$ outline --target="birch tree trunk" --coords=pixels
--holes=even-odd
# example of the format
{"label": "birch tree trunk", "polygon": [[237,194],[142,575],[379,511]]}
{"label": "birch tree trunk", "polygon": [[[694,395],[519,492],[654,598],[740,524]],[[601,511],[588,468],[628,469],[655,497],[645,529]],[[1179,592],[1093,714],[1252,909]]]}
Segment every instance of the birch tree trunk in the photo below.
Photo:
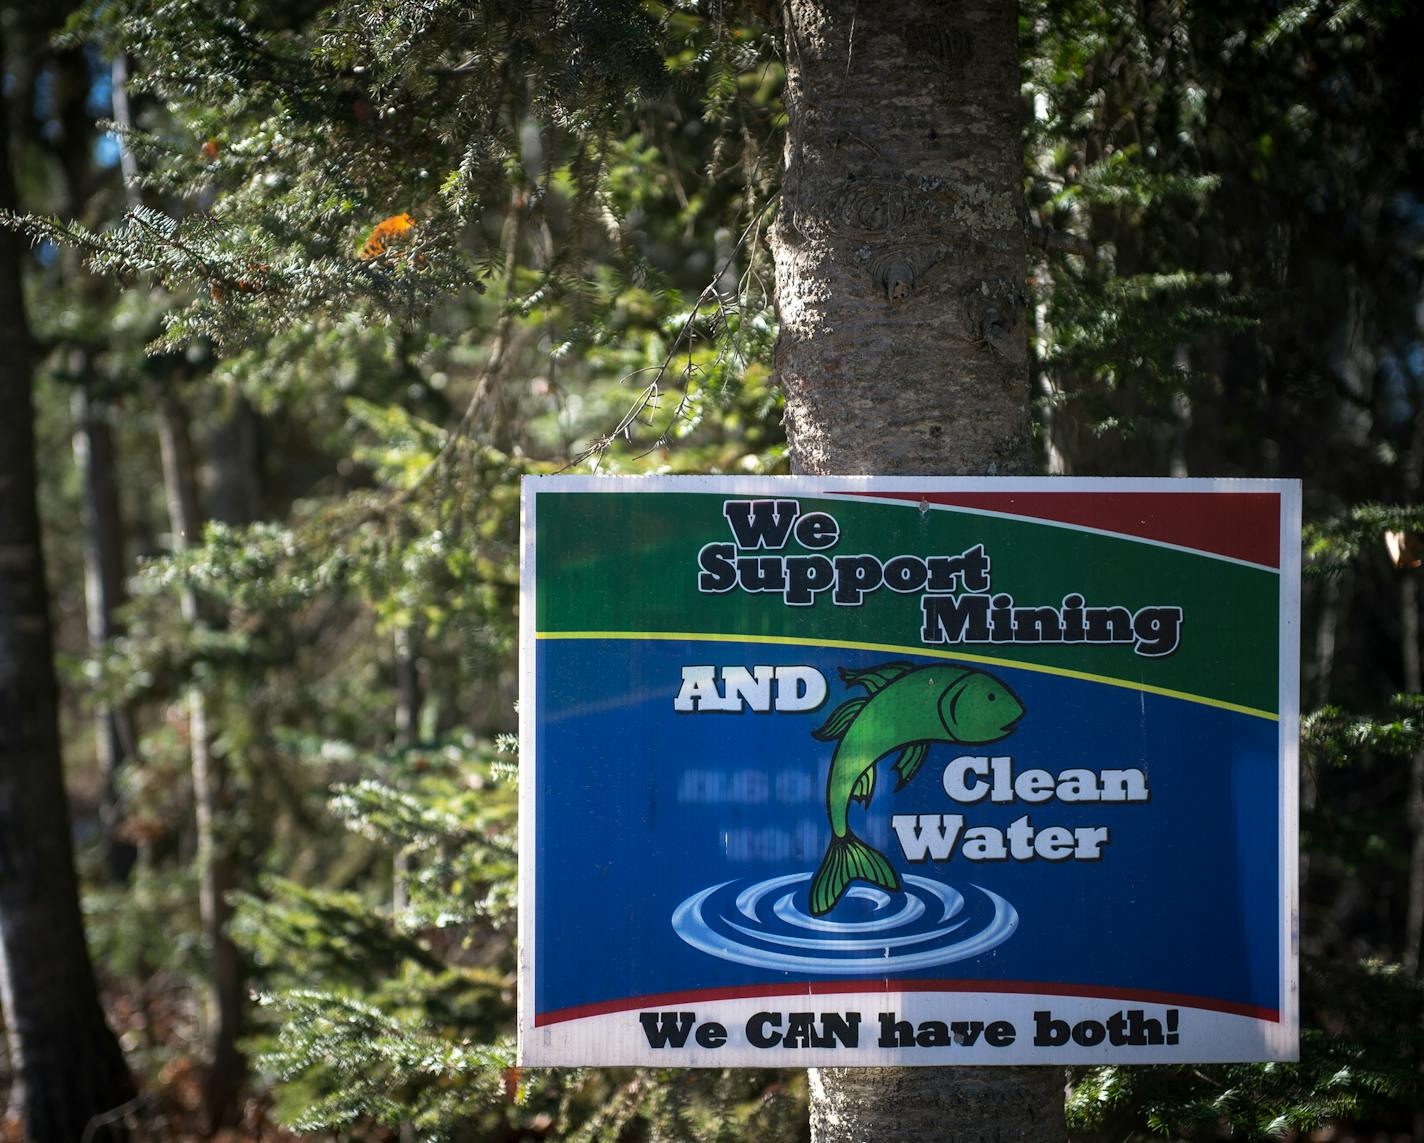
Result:
{"label": "birch tree trunk", "polygon": [[[188,689],[189,744],[196,826],[200,911],[209,963],[205,1009],[208,1026],[208,1044],[203,1096],[210,1129],[233,1123],[237,1114],[236,1100],[245,1074],[245,1062],[238,1045],[244,1002],[244,974],[240,955],[226,929],[232,911],[226,896],[235,886],[233,863],[222,829],[229,784],[224,759],[213,752],[208,719],[208,696],[197,683]],[[187,412],[179,397],[169,394],[160,399],[159,435],[166,496],[175,551],[181,551],[201,540],[203,521],[198,498],[197,468]],[[192,586],[183,586],[181,597],[182,614],[197,635],[207,624],[202,601]]]}
{"label": "birch tree trunk", "polygon": [[[776,354],[793,469],[810,474],[1012,474],[1030,471],[1026,313],[1026,254],[1021,205],[1022,154],[1015,5],[1009,0],[888,0],[872,6],[849,0],[783,0],[788,133],[782,207],[772,238],[781,329]],[[1061,1069],[824,1068],[810,1074],[812,1139],[819,1143],[904,1139],[1020,1140],[1044,1143],[1065,1139]]]}
{"label": "birch tree trunk", "polygon": [[[32,354],[21,286],[22,241],[13,230],[0,229],[0,337],[7,349],[0,365],[0,546],[0,995],[15,1073],[11,1096],[22,1115],[27,1139],[37,1143],[71,1143],[124,1138],[123,1112],[135,1094],[122,1054],[101,1007],[82,922],[61,763],[52,640],[36,495]],[[14,210],[17,204],[9,156],[8,114],[0,107],[0,209]]]}

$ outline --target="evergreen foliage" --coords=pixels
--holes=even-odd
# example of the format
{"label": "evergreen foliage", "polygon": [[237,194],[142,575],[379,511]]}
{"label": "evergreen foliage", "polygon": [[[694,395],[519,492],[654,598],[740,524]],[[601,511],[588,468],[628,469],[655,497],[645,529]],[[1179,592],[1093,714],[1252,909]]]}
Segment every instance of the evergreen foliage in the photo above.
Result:
{"label": "evergreen foliage", "polygon": [[[256,4],[126,0],[78,13],[52,48],[50,22],[28,13],[33,57],[7,61],[26,135],[22,227],[37,241],[29,299],[44,352],[41,454],[54,458],[42,488],[71,690],[135,710],[135,758],[121,776],[123,829],[141,853],[131,882],[106,885],[91,854],[88,918],[134,1068],[149,1080],[141,1127],[151,1138],[193,1129],[178,1081],[201,1039],[197,997],[208,962],[197,911],[188,704],[196,686],[230,778],[221,841],[242,871],[232,926],[250,971],[248,1126],[255,1138],[270,1110],[292,1130],[357,1139],[802,1139],[804,1081],[776,1072],[519,1072],[512,1067],[516,761],[512,746],[519,476],[580,465],[604,471],[784,472],[766,233],[779,207],[781,51],[765,5],[627,0]],[[1298,1139],[1316,1131],[1405,1130],[1419,1094],[1421,1004],[1404,932],[1418,819],[1408,776],[1424,748],[1399,602],[1421,509],[1421,263],[1420,12],[1391,0],[1244,5],[1213,1],[1024,0],[1021,11],[1038,440],[1052,472],[1303,476],[1308,496],[1303,828],[1306,1033],[1300,1065],[1076,1069],[1069,1110],[1078,1137]],[[132,595],[123,634],[91,652],[82,643],[81,538],[66,405],[76,387],[107,402],[118,437]],[[166,402],[195,425],[209,503],[254,485],[255,519],[220,513],[186,546],[172,539],[154,433]],[[102,135],[92,121],[112,115],[108,60],[128,57],[135,125]],[[68,753],[88,770],[87,713],[71,706]],[[121,145],[142,177],[130,203],[115,165]],[[200,597],[210,622],[182,614],[183,594]],[[233,445],[255,423],[257,453]]]}
{"label": "evergreen foliage", "polygon": [[1288,1064],[1134,1068],[1108,1067],[1091,1070],[1074,1088],[1067,1107],[1075,1138],[1102,1140],[1131,1138],[1223,1138],[1258,1141],[1300,1138],[1325,1126],[1365,1116],[1384,1103],[1411,1106],[1419,1096],[1418,1060],[1421,1048],[1419,985],[1395,967],[1372,963],[1346,969],[1306,963],[1305,982],[1315,1009],[1329,1011],[1332,1027],[1312,1027],[1303,1031],[1300,1062]]}

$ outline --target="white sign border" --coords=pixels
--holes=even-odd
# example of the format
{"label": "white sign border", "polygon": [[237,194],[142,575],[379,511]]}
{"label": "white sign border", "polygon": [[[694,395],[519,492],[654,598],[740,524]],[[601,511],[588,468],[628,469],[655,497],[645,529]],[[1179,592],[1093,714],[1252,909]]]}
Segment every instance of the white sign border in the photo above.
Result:
{"label": "white sign border", "polygon": [[[522,477],[519,642],[519,845],[517,951],[517,1062],[522,1066],[641,1066],[736,1067],[1005,1065],[1091,1063],[1198,1063],[1252,1061],[1292,1062],[1299,1059],[1299,693],[1301,486],[1300,480],[1232,478],[990,477],[601,475],[567,474]],[[1021,1047],[899,1050],[889,1059],[880,1048],[822,1050],[784,1049],[767,1056],[757,1048],[682,1049],[674,1056],[633,1043],[635,1051],[607,1055],[607,1032],[617,1019],[636,1019],[638,1008],[535,1028],[535,951],[537,939],[534,900],[537,807],[535,547],[538,494],[575,492],[614,493],[674,491],[726,495],[853,499],[853,492],[1170,492],[1271,493],[1280,496],[1279,628],[1278,651],[1278,825],[1282,846],[1280,869],[1280,1012],[1275,1022],[1185,1007],[1194,1021],[1207,1017],[1214,1031],[1204,1042],[1193,1035],[1169,1051],[1134,1047],[1131,1054],[1073,1046],[1043,1050]],[[1066,1014],[1129,1002],[1046,996],[958,993],[953,1000],[962,1011],[992,1004],[985,1012],[1008,1012],[1028,1003]],[[875,991],[806,997],[797,1007],[818,1012],[855,1005],[867,1012],[894,999],[921,998],[943,1004],[943,994]],[[700,1004],[704,1019],[734,1020],[744,1006],[788,1011],[796,999],[791,995]],[[850,497],[826,492],[828,484],[842,485]],[[1123,539],[1169,547],[1175,546],[1124,534]],[[1162,1011],[1171,1006],[1141,1002],[1142,1009]]]}

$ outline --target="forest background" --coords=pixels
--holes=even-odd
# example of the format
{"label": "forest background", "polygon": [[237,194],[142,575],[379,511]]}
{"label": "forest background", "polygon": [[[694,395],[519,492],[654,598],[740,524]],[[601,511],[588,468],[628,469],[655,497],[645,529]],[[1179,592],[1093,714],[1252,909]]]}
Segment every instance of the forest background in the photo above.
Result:
{"label": "forest background", "polygon": [[[5,420],[19,425],[33,381],[39,499],[60,692],[61,743],[87,934],[105,1014],[135,1084],[111,1063],[101,1023],[47,1088],[62,1120],[74,1084],[114,1114],[84,1121],[85,1138],[157,1138],[530,1139],[803,1138],[805,1078],[780,1072],[520,1072],[511,1066],[518,477],[559,470],[774,473],[788,470],[771,350],[778,329],[766,234],[776,215],[784,131],[780,22],[769,4],[571,0],[191,4],[128,0],[69,11],[63,3],[6,5],[0,202],[31,241],[0,244]],[[1073,1138],[1420,1139],[1421,939],[1424,935],[1424,776],[1417,588],[1424,433],[1424,11],[1408,0],[1023,0],[1020,17],[1031,385],[1037,451],[1045,473],[1301,477],[1305,483],[1302,832],[1303,1043],[1300,1065],[1074,1070],[1068,1108]],[[11,962],[5,1019],[50,987],[81,997],[87,983]],[[0,781],[0,835],[45,829],[42,812]],[[62,897],[64,875],[35,863],[25,884]],[[0,914],[22,896],[17,864],[0,876]],[[18,1082],[26,1062],[0,1054],[0,1077]],[[18,1105],[0,1137],[22,1137]]]}

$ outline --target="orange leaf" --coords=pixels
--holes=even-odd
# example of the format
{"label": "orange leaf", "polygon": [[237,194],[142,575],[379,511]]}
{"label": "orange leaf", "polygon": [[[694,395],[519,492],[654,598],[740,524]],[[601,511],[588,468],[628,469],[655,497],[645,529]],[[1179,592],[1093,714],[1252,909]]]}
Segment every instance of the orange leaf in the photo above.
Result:
{"label": "orange leaf", "polygon": [[414,220],[409,213],[403,212],[384,219],[373,227],[359,253],[360,260],[369,260],[380,256],[386,249],[389,242],[407,237],[416,225]]}

